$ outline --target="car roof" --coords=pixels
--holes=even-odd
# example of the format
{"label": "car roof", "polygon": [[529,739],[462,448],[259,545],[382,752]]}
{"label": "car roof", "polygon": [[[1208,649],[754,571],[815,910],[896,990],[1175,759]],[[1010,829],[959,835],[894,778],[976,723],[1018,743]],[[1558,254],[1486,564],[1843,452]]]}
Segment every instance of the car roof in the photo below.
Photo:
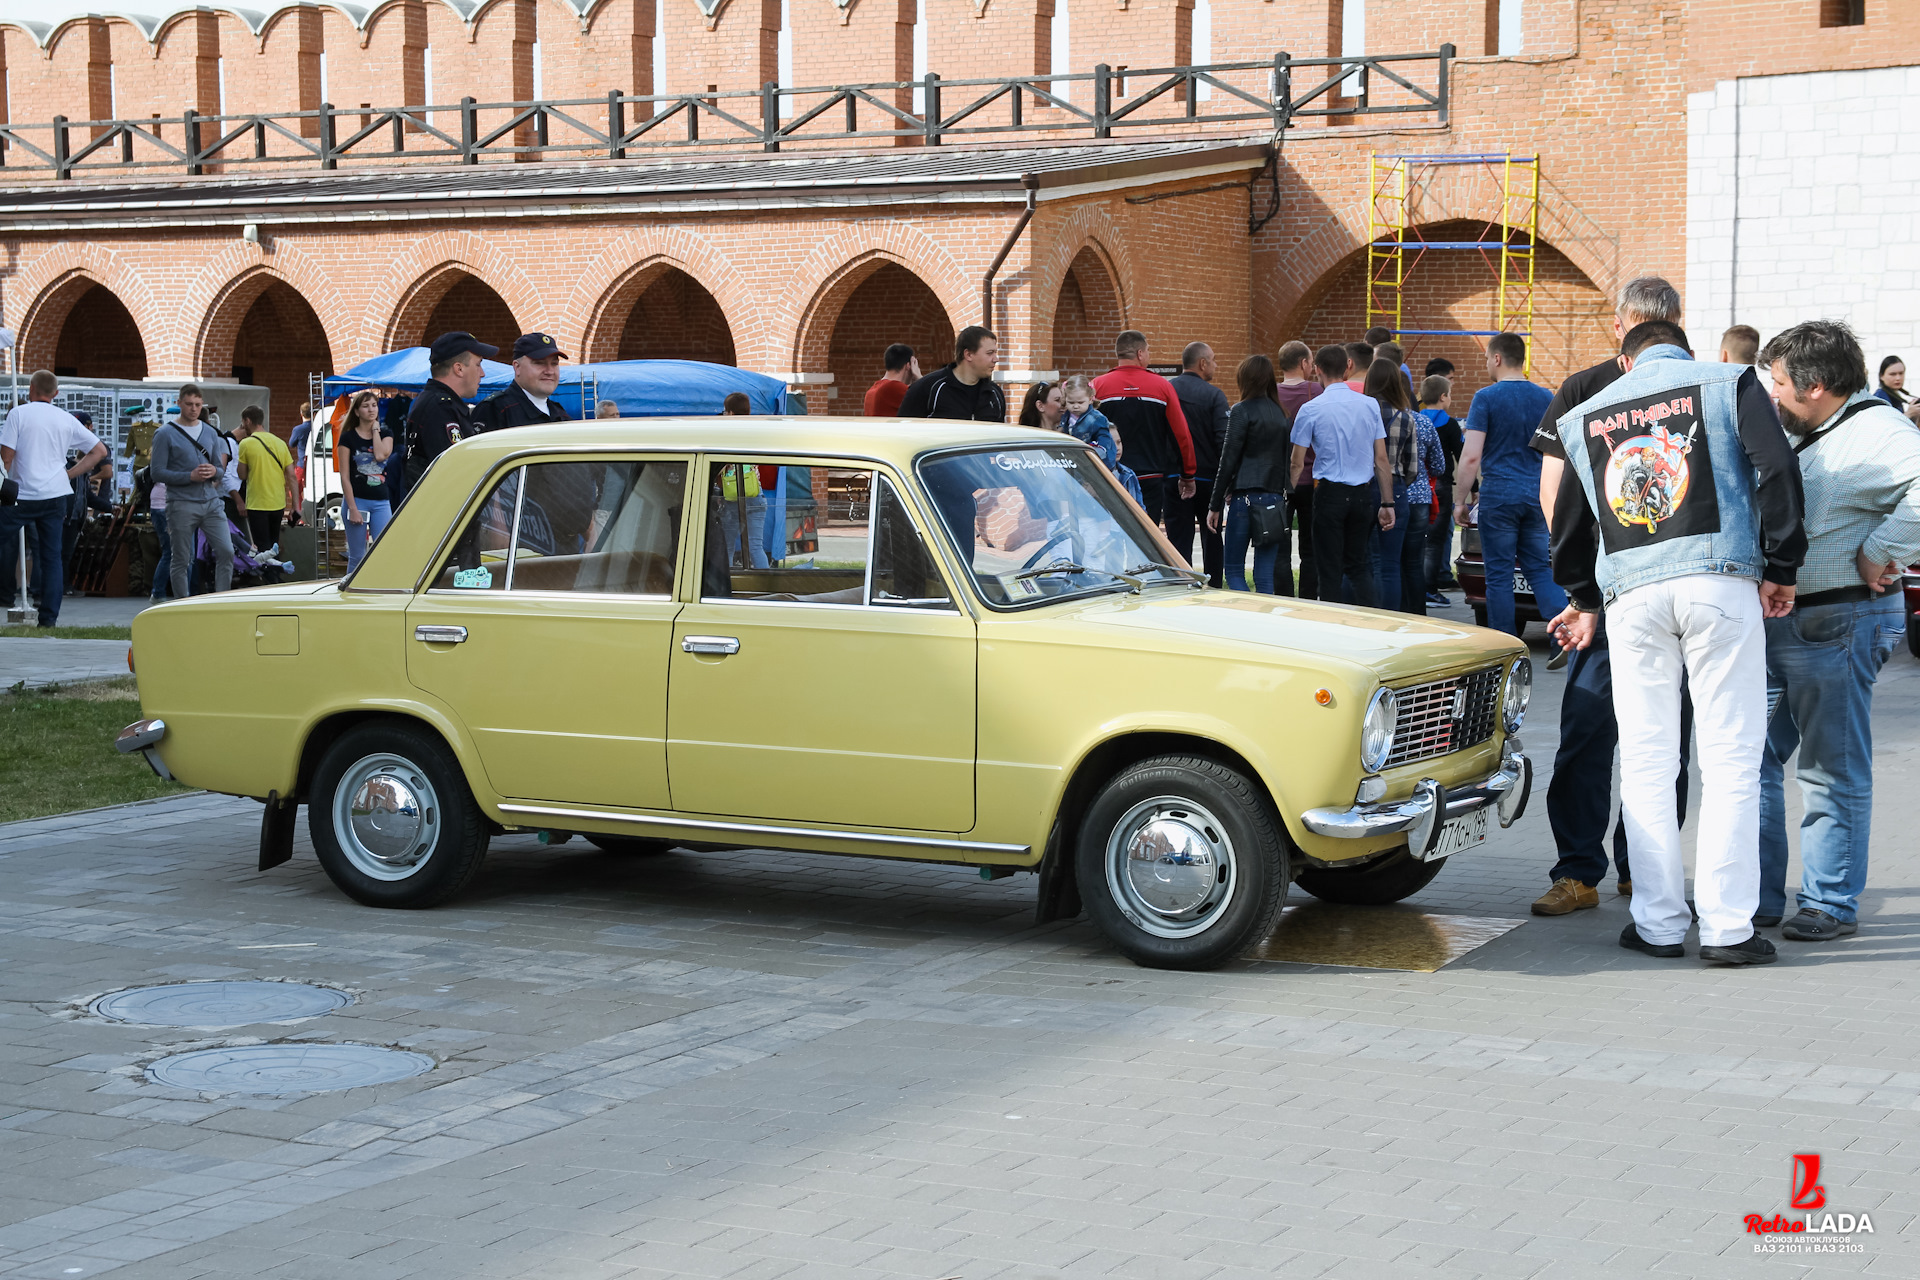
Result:
{"label": "car roof", "polygon": [[734,453],[849,455],[890,462],[903,467],[928,450],[949,448],[1080,444],[1070,435],[1017,425],[921,419],[800,416],[704,417],[622,419],[523,427],[488,432],[460,442],[462,452],[488,451],[500,455],[550,448],[642,448]]}

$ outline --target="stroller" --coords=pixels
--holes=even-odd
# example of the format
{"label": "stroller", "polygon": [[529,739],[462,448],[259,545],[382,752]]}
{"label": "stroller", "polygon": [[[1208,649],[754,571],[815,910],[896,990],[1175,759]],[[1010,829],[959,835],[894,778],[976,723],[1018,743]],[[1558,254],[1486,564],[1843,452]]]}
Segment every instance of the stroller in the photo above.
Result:
{"label": "stroller", "polygon": [[[229,517],[229,534],[233,549],[232,588],[244,588],[275,584],[288,580],[293,572],[292,562],[280,562],[278,546],[261,551],[253,547],[248,533],[243,526]],[[214,559],[204,533],[196,533],[193,575],[194,591],[210,590],[214,577]]]}

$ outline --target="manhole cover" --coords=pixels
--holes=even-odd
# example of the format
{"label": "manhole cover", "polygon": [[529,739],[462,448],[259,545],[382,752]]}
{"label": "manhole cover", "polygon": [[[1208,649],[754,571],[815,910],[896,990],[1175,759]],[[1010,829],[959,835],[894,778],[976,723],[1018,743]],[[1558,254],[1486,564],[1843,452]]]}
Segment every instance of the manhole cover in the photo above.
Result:
{"label": "manhole cover", "polygon": [[124,991],[101,997],[91,1005],[92,1012],[109,1019],[133,1024],[209,1028],[227,1028],[293,1020],[325,1014],[349,1004],[352,998],[340,991],[298,983],[259,981],[219,981],[174,984]]}
{"label": "manhole cover", "polygon": [[166,1058],[149,1065],[147,1075],[158,1084],[204,1092],[279,1095],[341,1090],[396,1081],[426,1072],[435,1065],[432,1059],[422,1054],[358,1044],[274,1044],[195,1051]]}

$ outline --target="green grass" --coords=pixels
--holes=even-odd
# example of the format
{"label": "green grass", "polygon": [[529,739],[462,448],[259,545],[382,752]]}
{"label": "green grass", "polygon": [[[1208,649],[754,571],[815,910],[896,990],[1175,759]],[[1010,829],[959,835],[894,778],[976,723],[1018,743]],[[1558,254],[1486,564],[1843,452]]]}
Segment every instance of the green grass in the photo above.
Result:
{"label": "green grass", "polygon": [[0,637],[17,637],[71,639],[131,640],[130,626],[101,625],[93,626],[57,626],[49,629],[31,625],[0,626]]}
{"label": "green grass", "polygon": [[0,823],[157,797],[186,790],[182,785],[157,778],[141,756],[116,753],[112,742],[119,730],[141,717],[134,679],[126,677],[0,695]]}

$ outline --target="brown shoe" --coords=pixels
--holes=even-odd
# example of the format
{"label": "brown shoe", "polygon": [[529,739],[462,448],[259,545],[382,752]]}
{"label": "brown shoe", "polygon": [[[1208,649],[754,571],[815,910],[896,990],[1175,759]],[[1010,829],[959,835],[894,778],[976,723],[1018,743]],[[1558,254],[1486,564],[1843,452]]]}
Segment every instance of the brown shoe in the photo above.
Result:
{"label": "brown shoe", "polygon": [[1555,881],[1547,893],[1533,902],[1531,909],[1534,915],[1553,916],[1568,914],[1576,910],[1595,908],[1600,904],[1597,887],[1585,885],[1576,880],[1564,877]]}
{"label": "brown shoe", "polygon": [[1632,896],[1632,884],[1630,879],[1620,879],[1617,883],[1617,893],[1622,896]]}

